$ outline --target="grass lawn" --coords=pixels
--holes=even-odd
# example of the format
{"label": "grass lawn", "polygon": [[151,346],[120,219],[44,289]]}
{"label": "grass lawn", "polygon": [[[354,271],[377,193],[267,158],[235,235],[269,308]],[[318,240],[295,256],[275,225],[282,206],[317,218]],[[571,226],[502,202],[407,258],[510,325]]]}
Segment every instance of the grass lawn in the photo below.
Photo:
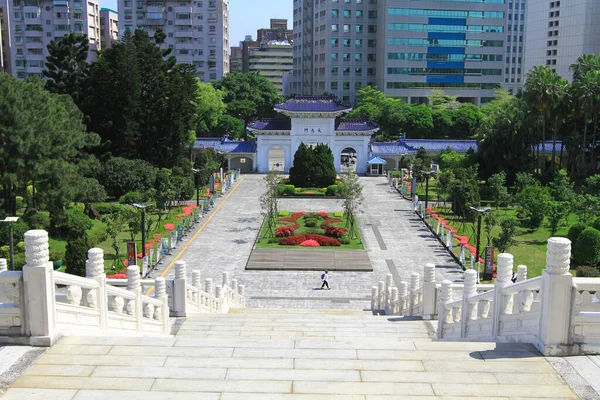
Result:
{"label": "grass lawn", "polygon": [[[543,225],[533,232],[521,226],[518,227],[519,234],[516,238],[517,246],[511,248],[507,251],[514,256],[514,265],[526,265],[528,268],[528,278],[539,277],[545,268],[547,244],[547,240],[552,236],[547,228]],[[476,245],[476,223],[461,222],[452,212],[449,207],[435,207],[441,217],[447,219],[449,224],[456,228],[459,235],[469,236],[469,243],[474,246]],[[517,210],[514,208],[502,208],[489,211],[496,214],[500,223],[503,219],[511,217],[517,218]],[[555,234],[554,236],[566,236],[570,227],[577,222],[576,215],[570,214],[567,223],[562,225]],[[481,234],[481,251],[483,255],[483,248],[488,244],[487,235],[484,228],[484,224],[482,221]],[[455,238],[452,251],[458,256],[460,253],[460,246]],[[497,237],[501,231],[499,224],[491,231],[491,237]],[[570,271],[575,275],[575,270]],[[467,265],[469,259],[467,255]],[[434,224],[433,229],[437,227]],[[496,251],[495,258],[498,255]]]}
{"label": "grass lawn", "polygon": [[[269,240],[264,238],[266,236],[268,228],[265,221],[262,226],[260,236],[256,244],[256,248],[287,249],[312,249],[339,250],[341,249],[360,250],[364,249],[357,224],[354,227],[354,235],[357,239],[351,239],[350,244],[342,244],[342,246],[330,246],[308,247],[298,246],[280,245],[277,243],[269,243]],[[301,226],[293,232],[296,235],[311,233],[323,235],[325,234],[325,230],[319,227],[325,219],[319,216],[317,227],[306,227],[305,222],[305,218],[301,217],[296,222]],[[339,213],[328,213],[328,217],[342,219],[342,222],[333,223],[332,226],[344,228],[346,223],[345,219],[340,211]],[[289,222],[278,221],[276,228],[277,227],[293,224]],[[289,213],[289,215],[280,216],[279,218],[284,218],[288,217],[293,213]],[[286,212],[279,212],[281,214]]]}

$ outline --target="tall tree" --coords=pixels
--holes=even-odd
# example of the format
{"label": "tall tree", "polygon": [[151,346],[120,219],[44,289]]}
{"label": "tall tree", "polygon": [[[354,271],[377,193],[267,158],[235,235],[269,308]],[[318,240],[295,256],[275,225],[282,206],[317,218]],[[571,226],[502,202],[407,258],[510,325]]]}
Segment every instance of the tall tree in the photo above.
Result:
{"label": "tall tree", "polygon": [[541,141],[543,162],[542,163],[542,169],[545,169],[546,155],[546,124],[550,117],[551,112],[555,108],[564,92],[564,81],[557,73],[546,66],[536,66],[527,73],[527,79],[525,85],[525,98],[530,107],[535,111],[541,123],[542,127]]}
{"label": "tall tree", "polygon": [[220,90],[215,89],[213,85],[196,80],[196,95],[194,103],[196,107],[196,115],[197,119],[196,128],[196,136],[203,136],[203,134],[212,132],[217,128],[222,116],[225,111],[226,107],[223,101],[224,93]]}
{"label": "tall tree", "polygon": [[70,32],[70,33],[56,40],[50,41],[47,48],[49,54],[46,58],[45,69],[42,74],[47,78],[46,84],[46,88],[54,93],[61,94],[67,94],[71,96],[76,104],[80,105],[82,95],[86,89],[89,72],[89,65],[87,61],[89,49],[89,41],[87,35]]}
{"label": "tall tree", "polygon": [[224,101],[227,106],[227,113],[244,121],[244,133],[249,122],[259,117],[272,114],[274,105],[281,99],[274,85],[263,76],[255,72],[248,73],[232,73],[227,75],[220,80],[214,83],[215,88],[224,92]]}

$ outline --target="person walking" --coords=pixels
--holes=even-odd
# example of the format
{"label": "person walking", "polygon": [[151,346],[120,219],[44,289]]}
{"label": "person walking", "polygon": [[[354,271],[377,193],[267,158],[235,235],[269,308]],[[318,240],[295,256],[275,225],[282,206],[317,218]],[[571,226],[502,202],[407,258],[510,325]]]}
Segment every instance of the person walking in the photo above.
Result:
{"label": "person walking", "polygon": [[328,281],[328,272],[326,269],[325,271],[321,276],[321,278],[323,281],[321,288],[322,289],[326,286],[329,291],[330,289],[327,279]]}

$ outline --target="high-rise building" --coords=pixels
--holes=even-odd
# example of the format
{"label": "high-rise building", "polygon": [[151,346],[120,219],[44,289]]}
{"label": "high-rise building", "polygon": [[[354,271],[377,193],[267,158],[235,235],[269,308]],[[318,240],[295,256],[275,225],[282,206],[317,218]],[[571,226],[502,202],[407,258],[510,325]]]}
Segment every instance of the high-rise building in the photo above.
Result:
{"label": "high-rise building", "polygon": [[152,37],[157,28],[161,29],[167,34],[163,47],[172,49],[172,53],[179,63],[193,64],[196,68],[196,76],[202,80],[208,82],[216,81],[229,71],[229,0],[119,0],[119,32],[121,37],[127,29],[134,30],[138,28],[145,29]]}
{"label": "high-rise building", "polygon": [[3,20],[6,24],[5,31],[6,35],[5,39],[7,60],[10,64],[8,70],[19,79],[26,79],[32,76],[43,76],[42,72],[45,68],[45,59],[48,54],[47,47],[50,41],[60,38],[70,32],[87,34],[90,47],[88,61],[95,59],[97,50],[101,49],[100,32],[100,12],[97,0],[11,0],[4,3]]}
{"label": "high-rise building", "polygon": [[102,49],[110,48],[112,46],[112,42],[118,40],[119,36],[118,35],[118,14],[116,11],[106,8],[102,8],[100,11],[101,42]]}
{"label": "high-rise building", "polygon": [[293,71],[293,60],[292,45],[287,41],[273,41],[261,43],[260,47],[251,49],[249,53],[248,72],[257,72],[273,84],[277,89],[279,94],[283,95],[283,76]]}
{"label": "high-rise building", "polygon": [[230,63],[229,61],[230,71],[228,72],[242,72],[242,48],[241,46],[239,47],[231,47],[230,50]]}
{"label": "high-rise building", "polygon": [[572,81],[572,71],[570,71],[570,65],[574,64],[580,55],[588,53],[600,54],[600,2],[596,0],[528,0],[528,12],[526,34],[526,42],[525,73],[535,66],[540,65],[545,65],[554,70],[562,77],[570,82]]}
{"label": "high-rise building", "polygon": [[282,41],[286,40],[291,41],[293,36],[293,30],[288,30],[288,23],[287,19],[270,19],[270,28],[263,28],[257,30],[257,42],[262,43],[273,41]]}
{"label": "high-rise building", "polygon": [[4,4],[0,4],[0,72],[6,72],[5,69],[5,60],[4,62],[5,57],[4,50],[6,47],[4,36],[5,36],[4,27],[5,26],[3,18]]}
{"label": "high-rise building", "polygon": [[509,0],[508,5],[506,23],[506,50],[504,60],[504,87],[514,94],[523,88],[525,77],[525,50],[528,9],[528,2],[525,0]]}
{"label": "high-rise building", "polygon": [[294,74],[290,93],[301,95],[316,95],[328,92],[345,101],[353,102],[356,91],[367,85],[375,86],[390,96],[402,98],[412,104],[425,102],[433,89],[442,89],[449,95],[458,96],[459,100],[480,104],[490,100],[496,87],[503,82],[506,12],[505,0],[472,1],[468,0],[389,0],[385,1],[361,0],[294,0]]}

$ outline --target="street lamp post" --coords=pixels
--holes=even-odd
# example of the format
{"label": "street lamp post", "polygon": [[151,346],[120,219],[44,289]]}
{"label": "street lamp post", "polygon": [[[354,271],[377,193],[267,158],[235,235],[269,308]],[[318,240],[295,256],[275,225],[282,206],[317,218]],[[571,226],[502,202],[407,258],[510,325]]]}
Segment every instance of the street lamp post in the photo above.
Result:
{"label": "street lamp post", "polygon": [[146,223],[145,218],[145,208],[148,207],[144,204],[133,203],[133,207],[134,207],[141,210],[142,214],[142,227],[141,231],[142,237],[142,260],[145,260],[146,254],[145,245],[146,240],[145,223]]}
{"label": "street lamp post", "polygon": [[10,270],[14,270],[14,256],[13,235],[13,223],[17,222],[19,218],[20,217],[7,217],[3,220],[0,220],[0,222],[7,222],[9,225],[9,248],[10,266]]}
{"label": "street lamp post", "polygon": [[[484,214],[492,209],[488,207],[482,208],[469,207],[470,209],[478,214],[477,234],[476,243],[476,259],[479,266],[480,243],[481,225],[483,213]],[[479,267],[478,269],[478,278],[479,276]],[[484,273],[485,271],[485,264],[484,266]]]}
{"label": "street lamp post", "polygon": [[200,204],[199,199],[199,184],[200,174],[199,176],[200,170],[198,169],[192,168],[192,170],[196,175],[196,186],[197,204],[196,204],[199,209]]}
{"label": "street lamp post", "polygon": [[425,212],[427,212],[428,204],[428,193],[429,181],[430,175],[434,174],[437,172],[432,170],[424,173],[426,177],[426,189],[425,208]]}

